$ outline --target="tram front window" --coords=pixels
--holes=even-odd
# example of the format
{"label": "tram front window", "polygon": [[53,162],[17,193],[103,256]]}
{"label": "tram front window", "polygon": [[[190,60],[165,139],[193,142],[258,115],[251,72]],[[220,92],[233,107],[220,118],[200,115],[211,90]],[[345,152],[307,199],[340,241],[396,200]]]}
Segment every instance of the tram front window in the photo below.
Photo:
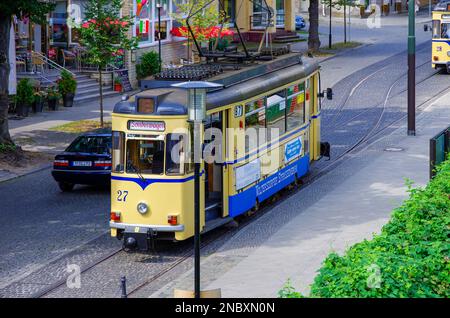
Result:
{"label": "tram front window", "polygon": [[450,23],[442,23],[441,26],[441,38],[444,38],[449,39],[450,37]]}
{"label": "tram front window", "polygon": [[155,140],[128,140],[127,145],[127,173],[146,174],[163,174],[164,168],[164,142]]}

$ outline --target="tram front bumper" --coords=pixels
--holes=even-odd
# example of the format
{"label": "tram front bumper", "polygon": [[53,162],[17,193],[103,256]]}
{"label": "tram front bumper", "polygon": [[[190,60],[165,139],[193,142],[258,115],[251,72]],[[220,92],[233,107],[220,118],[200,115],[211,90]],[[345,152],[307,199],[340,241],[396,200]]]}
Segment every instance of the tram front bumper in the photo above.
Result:
{"label": "tram front bumper", "polygon": [[130,249],[138,249],[142,251],[147,251],[151,245],[153,248],[155,240],[174,240],[174,233],[184,231],[184,225],[154,225],[132,224],[127,224],[112,222],[110,222],[110,228],[115,231],[120,231],[121,233],[120,237],[123,237],[124,247]]}

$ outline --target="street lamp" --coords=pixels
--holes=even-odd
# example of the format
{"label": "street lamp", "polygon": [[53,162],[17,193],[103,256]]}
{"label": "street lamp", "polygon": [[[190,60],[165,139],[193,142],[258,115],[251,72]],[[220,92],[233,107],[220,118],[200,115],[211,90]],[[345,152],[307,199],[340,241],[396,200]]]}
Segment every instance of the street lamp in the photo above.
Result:
{"label": "street lamp", "polygon": [[158,45],[159,63],[159,72],[161,72],[162,68],[161,48],[161,13],[162,5],[160,1],[157,2],[156,6],[158,13]]}
{"label": "street lamp", "polygon": [[332,0],[329,0],[329,49],[333,48],[332,47]]}
{"label": "street lamp", "polygon": [[415,126],[415,106],[416,102],[415,99],[416,95],[415,88],[415,68],[416,60],[415,56],[416,52],[415,25],[415,0],[409,0],[408,7],[408,12],[409,16],[408,23],[409,30],[408,35],[408,95],[407,126],[407,135],[412,136],[416,135]]}
{"label": "street lamp", "polygon": [[200,172],[202,157],[202,140],[201,127],[202,123],[206,117],[206,93],[208,89],[216,89],[222,87],[223,85],[215,83],[203,81],[190,81],[170,85],[173,87],[185,89],[188,91],[188,121],[193,124],[194,132],[194,286],[195,298],[200,298]]}

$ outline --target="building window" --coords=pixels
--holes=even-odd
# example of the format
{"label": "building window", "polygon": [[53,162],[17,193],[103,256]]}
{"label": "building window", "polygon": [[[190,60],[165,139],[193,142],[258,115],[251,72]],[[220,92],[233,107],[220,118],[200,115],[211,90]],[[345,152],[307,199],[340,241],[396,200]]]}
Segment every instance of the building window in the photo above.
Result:
{"label": "building window", "polygon": [[171,16],[172,10],[172,6],[176,8],[176,4],[183,3],[185,0],[135,0],[134,12],[135,18],[135,27],[134,29],[135,35],[138,39],[140,45],[145,44],[152,44],[158,41],[158,33],[159,29],[158,18],[158,11],[157,4],[161,3],[160,15],[161,13],[161,40],[165,40],[169,39],[169,33],[172,22]]}
{"label": "building window", "polygon": [[233,0],[223,0],[223,8],[227,16],[227,21],[230,23],[234,23],[235,19],[235,10],[236,12],[235,2],[237,1]]}

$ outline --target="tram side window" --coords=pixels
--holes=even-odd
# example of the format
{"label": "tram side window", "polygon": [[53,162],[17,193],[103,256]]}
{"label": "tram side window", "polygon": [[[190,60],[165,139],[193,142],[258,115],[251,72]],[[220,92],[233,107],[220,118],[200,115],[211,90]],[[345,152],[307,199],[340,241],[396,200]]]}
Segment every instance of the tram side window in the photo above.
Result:
{"label": "tram side window", "polygon": [[187,146],[187,136],[184,134],[168,134],[166,138],[166,175],[178,175],[192,172],[192,161],[188,159],[189,150]]}
{"label": "tram side window", "polygon": [[164,142],[156,140],[127,140],[127,173],[148,174],[163,174],[164,170]]}
{"label": "tram side window", "polygon": [[444,38],[449,39],[450,37],[450,23],[442,23],[441,26],[441,38]]}
{"label": "tram side window", "polygon": [[124,171],[124,147],[125,135],[123,132],[113,131],[112,134],[112,172],[121,173]]}
{"label": "tram side window", "polygon": [[432,23],[432,37],[435,38],[440,38],[440,20],[433,20]]}
{"label": "tram side window", "polygon": [[289,87],[287,91],[287,103],[286,107],[287,121],[287,131],[293,130],[299,127],[305,123],[305,83],[300,83],[300,84]]}
{"label": "tram side window", "polygon": [[285,115],[286,103],[286,90],[281,90],[272,95],[268,96],[267,99],[266,120],[268,131],[268,139],[271,140],[275,138],[273,137],[279,136],[286,131]]}
{"label": "tram side window", "polygon": [[[259,144],[265,143],[266,136],[265,135],[265,123],[266,119],[265,106],[265,100],[266,99],[262,98],[246,104],[245,107],[245,125],[246,129],[245,138],[245,146],[246,152],[253,149],[257,148]],[[261,128],[262,130],[260,134]],[[259,140],[262,138],[263,140]]]}

